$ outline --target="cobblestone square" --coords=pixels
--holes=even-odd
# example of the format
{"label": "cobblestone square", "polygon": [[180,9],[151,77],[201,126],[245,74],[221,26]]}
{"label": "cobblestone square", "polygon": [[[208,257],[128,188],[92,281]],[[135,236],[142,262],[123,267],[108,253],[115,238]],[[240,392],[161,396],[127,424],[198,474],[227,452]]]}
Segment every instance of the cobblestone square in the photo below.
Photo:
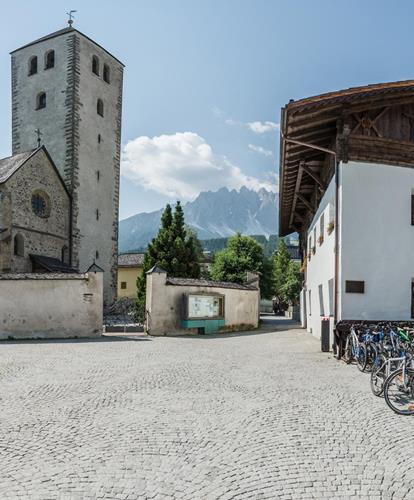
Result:
{"label": "cobblestone square", "polygon": [[0,344],[0,499],[7,499],[202,499],[282,499],[329,498],[414,499],[414,419],[394,415],[381,399],[371,395],[368,376],[320,351],[320,343],[304,331],[290,328],[288,322],[278,321],[262,333],[184,338],[110,337],[92,341],[4,342]]}

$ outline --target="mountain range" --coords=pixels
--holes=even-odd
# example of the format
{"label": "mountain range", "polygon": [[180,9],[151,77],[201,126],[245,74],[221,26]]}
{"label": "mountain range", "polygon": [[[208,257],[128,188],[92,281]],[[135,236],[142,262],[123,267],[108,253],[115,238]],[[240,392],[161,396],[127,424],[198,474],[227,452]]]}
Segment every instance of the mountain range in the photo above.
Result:
{"label": "mountain range", "polygon": [[[248,235],[263,235],[267,237],[278,232],[278,194],[263,189],[256,191],[243,187],[239,191],[222,188],[215,192],[201,192],[195,200],[187,203],[183,206],[186,224],[196,231],[200,240],[227,237],[239,232]],[[161,216],[163,209],[154,212],[137,214],[120,221],[119,232],[119,252],[125,252],[145,247],[158,232]]]}

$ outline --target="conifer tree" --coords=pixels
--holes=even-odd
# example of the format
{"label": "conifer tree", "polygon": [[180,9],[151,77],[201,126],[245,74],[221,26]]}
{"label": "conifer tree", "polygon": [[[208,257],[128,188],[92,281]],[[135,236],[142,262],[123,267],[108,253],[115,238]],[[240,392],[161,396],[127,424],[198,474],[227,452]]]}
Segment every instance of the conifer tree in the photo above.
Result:
{"label": "conifer tree", "polygon": [[283,287],[285,283],[290,260],[290,255],[287,249],[287,247],[284,241],[280,239],[278,246],[278,248],[274,255],[273,260],[273,275],[274,287],[273,285],[274,295],[278,298],[282,298],[283,294]]}
{"label": "conifer tree", "polygon": [[167,205],[162,215],[160,228],[157,235],[148,246],[144,259],[142,275],[137,278],[137,315],[139,320],[143,321],[145,310],[146,280],[146,273],[155,265],[165,270],[170,276],[188,278],[199,278],[200,274],[200,268],[199,263],[200,257],[198,249],[201,247],[194,232],[186,230],[183,210],[178,200],[173,214],[170,204]]}
{"label": "conifer tree", "polygon": [[277,251],[275,253],[273,259],[273,290],[276,298],[288,304],[294,305],[298,303],[301,287],[301,277],[299,264],[292,261],[284,241],[280,240]]}

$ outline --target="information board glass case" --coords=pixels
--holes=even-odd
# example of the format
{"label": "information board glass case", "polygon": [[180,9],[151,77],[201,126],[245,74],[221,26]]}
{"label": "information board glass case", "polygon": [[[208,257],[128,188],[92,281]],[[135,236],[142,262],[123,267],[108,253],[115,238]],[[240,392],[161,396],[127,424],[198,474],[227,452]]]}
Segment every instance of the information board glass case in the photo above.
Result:
{"label": "information board glass case", "polygon": [[224,318],[224,296],[216,295],[192,294],[187,294],[187,305],[186,310],[188,319],[213,318]]}

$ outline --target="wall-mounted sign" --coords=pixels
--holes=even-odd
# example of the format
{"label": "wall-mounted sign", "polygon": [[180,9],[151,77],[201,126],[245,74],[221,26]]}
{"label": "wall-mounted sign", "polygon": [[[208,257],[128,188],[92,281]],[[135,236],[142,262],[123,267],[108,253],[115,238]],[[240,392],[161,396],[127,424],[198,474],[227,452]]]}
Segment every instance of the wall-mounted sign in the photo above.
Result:
{"label": "wall-mounted sign", "polygon": [[212,296],[197,294],[191,295],[191,293],[188,297],[188,318],[219,318],[224,316],[224,297],[220,296]]}

